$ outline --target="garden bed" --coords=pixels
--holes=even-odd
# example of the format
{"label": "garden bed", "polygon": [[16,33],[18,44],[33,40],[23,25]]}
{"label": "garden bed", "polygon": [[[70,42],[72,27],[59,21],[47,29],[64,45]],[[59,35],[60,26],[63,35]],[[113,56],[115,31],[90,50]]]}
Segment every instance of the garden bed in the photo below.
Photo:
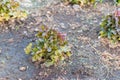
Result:
{"label": "garden bed", "polygon": [[[80,6],[76,5],[70,6],[72,5],[65,5],[62,3],[55,4],[48,6],[50,7],[45,7],[41,9],[38,9],[30,14],[28,18],[23,22],[10,24],[7,29],[6,30],[3,26],[1,30],[0,41],[0,80],[105,80],[120,80],[120,70],[114,70],[115,68],[113,65],[112,67],[108,64],[111,62],[106,62],[106,58],[104,58],[104,56],[108,56],[113,57],[119,58],[120,57],[120,53],[119,46],[111,47],[111,43],[110,43],[104,39],[102,39],[102,40],[98,38],[99,35],[100,25],[99,25],[102,19],[102,16],[109,14],[107,13],[112,13],[114,10],[114,6],[113,4],[109,2],[104,2],[106,3],[98,4],[95,8],[91,7],[87,8],[81,8]],[[32,64],[31,60],[29,58],[31,57],[24,53],[24,49],[26,46],[30,41],[34,41],[34,34],[40,29],[40,25],[44,25],[43,24],[49,27],[53,27],[59,31],[67,33],[68,40],[72,48],[72,56],[68,62],[67,64],[60,66],[56,67],[44,68],[39,68]],[[14,28],[12,30],[10,26],[10,25]],[[114,63],[111,64],[115,65]]]}

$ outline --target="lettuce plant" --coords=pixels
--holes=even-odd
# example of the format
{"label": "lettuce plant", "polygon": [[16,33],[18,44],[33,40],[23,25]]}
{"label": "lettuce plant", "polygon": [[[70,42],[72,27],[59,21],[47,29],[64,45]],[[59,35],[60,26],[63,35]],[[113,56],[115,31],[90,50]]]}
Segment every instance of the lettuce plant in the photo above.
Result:
{"label": "lettuce plant", "polygon": [[120,11],[116,11],[115,14],[107,15],[103,20],[100,26],[101,26],[100,36],[103,37],[105,37],[109,39],[113,42],[116,42],[120,41]]}
{"label": "lettuce plant", "polygon": [[117,2],[115,3],[119,5],[120,4],[120,0],[114,0]]}
{"label": "lettuce plant", "polygon": [[[79,4],[83,6],[86,5],[94,4],[96,6],[97,3],[99,2],[103,2],[103,0],[63,0],[70,3],[71,4]],[[119,5],[120,4],[120,0],[113,0],[116,5]]]}
{"label": "lettuce plant", "polygon": [[67,58],[71,56],[71,50],[66,39],[66,34],[64,34],[53,29],[49,29],[43,26],[42,25],[42,30],[37,33],[36,35],[37,39],[36,39],[35,43],[29,43],[27,47],[24,49],[26,54],[28,54],[32,55],[32,61],[34,62],[38,62],[47,67],[54,65],[57,65],[60,61],[64,61]]}
{"label": "lettuce plant", "polygon": [[102,2],[104,0],[65,0],[67,1],[71,4],[79,4],[83,6],[84,5],[96,4],[98,2]]}
{"label": "lettuce plant", "polygon": [[9,19],[14,19],[18,18],[18,19],[22,18],[26,18],[27,17],[27,13],[26,12],[19,9],[19,3],[13,0],[0,0],[0,22],[7,21],[11,20]]}

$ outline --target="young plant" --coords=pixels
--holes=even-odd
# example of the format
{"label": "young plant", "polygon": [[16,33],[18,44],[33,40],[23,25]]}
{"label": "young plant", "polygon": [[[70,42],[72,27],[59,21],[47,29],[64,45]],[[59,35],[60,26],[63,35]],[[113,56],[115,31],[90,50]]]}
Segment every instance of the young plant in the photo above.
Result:
{"label": "young plant", "polygon": [[100,36],[103,37],[105,37],[109,39],[113,42],[117,42],[120,41],[120,12],[118,11],[116,11],[114,16],[112,13],[111,15],[107,15],[103,20],[100,26],[101,26]]}
{"label": "young plant", "polygon": [[42,31],[38,32],[36,35],[37,39],[36,39],[35,43],[29,43],[27,47],[24,49],[26,54],[28,54],[32,55],[32,61],[34,62],[38,62],[47,67],[54,65],[57,65],[60,61],[64,61],[67,58],[71,56],[71,50],[66,39],[66,34],[64,34],[53,29],[49,29],[43,26],[42,27]]}
{"label": "young plant", "polygon": [[71,4],[78,4],[82,6],[86,5],[95,4],[98,2],[102,2],[104,0],[64,0],[67,1]]}
{"label": "young plant", "polygon": [[119,5],[120,4],[120,0],[115,0],[116,4]]}
{"label": "young plant", "polygon": [[25,11],[19,10],[19,3],[13,0],[0,0],[0,22],[7,21],[11,20],[9,19],[14,19],[18,18],[18,19],[22,18],[26,18],[27,17],[27,13]]}

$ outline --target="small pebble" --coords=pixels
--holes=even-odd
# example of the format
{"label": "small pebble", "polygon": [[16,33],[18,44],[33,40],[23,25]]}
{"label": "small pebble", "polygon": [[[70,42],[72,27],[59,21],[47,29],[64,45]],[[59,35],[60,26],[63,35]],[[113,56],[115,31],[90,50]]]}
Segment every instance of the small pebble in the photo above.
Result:
{"label": "small pebble", "polygon": [[36,32],[40,30],[37,28],[36,27],[34,31],[36,31]]}
{"label": "small pebble", "polygon": [[60,23],[61,28],[65,29],[66,28],[64,23]]}
{"label": "small pebble", "polygon": [[23,80],[20,78],[18,78],[18,80]]}
{"label": "small pebble", "polygon": [[28,35],[27,31],[24,31],[23,33],[24,35]]}
{"label": "small pebble", "polygon": [[27,67],[23,67],[25,66],[21,67],[18,69],[21,71],[26,71]]}

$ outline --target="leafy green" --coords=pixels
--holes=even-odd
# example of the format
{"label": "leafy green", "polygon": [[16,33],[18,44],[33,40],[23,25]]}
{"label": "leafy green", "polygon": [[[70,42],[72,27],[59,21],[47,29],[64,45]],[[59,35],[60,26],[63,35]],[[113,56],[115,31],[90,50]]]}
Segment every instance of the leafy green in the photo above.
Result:
{"label": "leafy green", "polygon": [[19,10],[19,3],[13,0],[0,0],[0,22],[7,21],[11,19],[16,19],[16,18],[20,19],[21,18],[26,18],[27,17],[27,13],[25,11]]}
{"label": "leafy green", "polygon": [[64,34],[53,29],[49,29],[46,27],[43,26],[41,27],[42,31],[39,31],[36,35],[37,38],[35,44],[34,42],[33,47],[31,43],[25,48],[25,53],[27,54],[31,53],[32,57],[32,61],[35,62],[41,62],[47,67],[51,66],[52,65],[57,65],[59,61],[63,61],[67,58],[71,56],[71,50],[66,39],[66,34]]}
{"label": "leafy green", "polygon": [[[28,45],[24,50],[26,54],[30,54],[32,47],[32,43],[29,43]],[[33,48],[33,50],[34,50],[34,49]]]}
{"label": "leafy green", "polygon": [[[100,26],[101,26],[100,36],[103,37],[105,37],[109,39],[113,42],[117,42],[120,41],[120,36],[118,30],[117,31],[118,27],[116,25],[116,18],[120,19],[119,18],[119,16],[109,15],[107,15],[103,20]],[[120,20],[118,20],[118,26],[120,26]]]}
{"label": "leafy green", "polygon": [[102,2],[104,0],[64,0],[70,3],[71,4],[79,4],[83,6],[84,5],[96,4],[98,2]]}
{"label": "leafy green", "polygon": [[[65,2],[69,2],[71,4],[78,4],[82,6],[87,5],[94,4],[94,6],[98,5],[96,4],[100,2],[101,3],[104,1],[102,0],[62,0]],[[113,0],[117,6],[118,5],[120,4],[120,0]]]}
{"label": "leafy green", "polygon": [[119,5],[120,4],[120,0],[116,0],[116,4]]}

